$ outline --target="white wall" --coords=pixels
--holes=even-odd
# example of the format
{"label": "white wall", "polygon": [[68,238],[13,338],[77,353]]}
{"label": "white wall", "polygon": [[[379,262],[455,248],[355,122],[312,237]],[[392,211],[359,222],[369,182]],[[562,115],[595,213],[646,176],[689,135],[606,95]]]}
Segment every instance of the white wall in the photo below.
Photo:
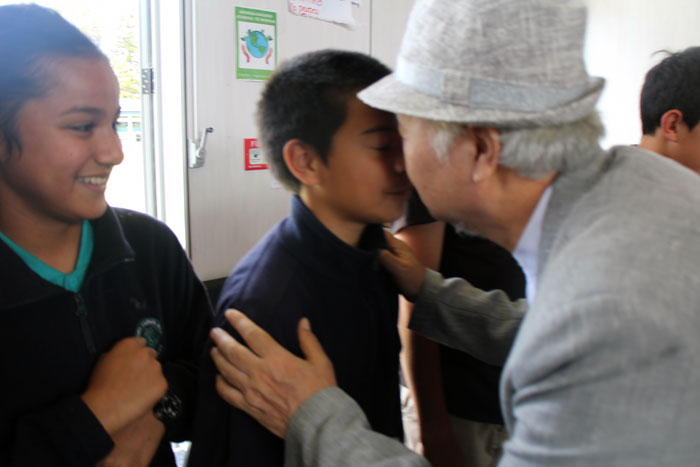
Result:
{"label": "white wall", "polygon": [[586,45],[586,62],[590,74],[607,78],[606,87],[598,106],[607,130],[607,135],[603,142],[605,147],[616,144],[637,144],[641,136],[641,125],[639,115],[639,96],[646,71],[662,59],[663,55],[653,53],[659,50],[678,51],[694,45],[700,45],[700,0],[584,0],[590,9]]}
{"label": "white wall", "polygon": [[371,19],[371,31],[370,54],[383,62],[392,69],[395,68],[396,57],[398,53],[405,28],[411,8],[414,2],[413,0],[375,0],[372,2]]}

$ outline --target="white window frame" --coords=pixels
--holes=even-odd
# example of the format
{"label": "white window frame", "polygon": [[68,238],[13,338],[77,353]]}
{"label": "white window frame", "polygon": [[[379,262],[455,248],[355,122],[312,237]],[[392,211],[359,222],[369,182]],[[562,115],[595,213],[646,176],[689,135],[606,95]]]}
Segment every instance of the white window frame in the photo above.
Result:
{"label": "white window frame", "polygon": [[[153,93],[142,93],[143,139],[145,154],[145,168],[147,199],[147,212],[167,224],[175,233],[184,249],[189,252],[187,180],[186,106],[185,99],[185,56],[184,5],[182,1],[140,0],[141,20],[141,69],[152,69]],[[146,123],[147,119],[153,122],[149,129]]]}

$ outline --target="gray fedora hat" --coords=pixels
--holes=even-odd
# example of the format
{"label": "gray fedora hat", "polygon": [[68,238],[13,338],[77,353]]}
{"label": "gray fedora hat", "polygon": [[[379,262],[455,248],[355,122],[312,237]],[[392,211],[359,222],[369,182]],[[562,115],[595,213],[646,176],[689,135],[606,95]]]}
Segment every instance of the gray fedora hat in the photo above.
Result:
{"label": "gray fedora hat", "polygon": [[398,57],[395,72],[359,93],[359,98],[370,106],[389,111],[428,119],[498,127],[517,127],[542,126],[569,122],[582,118],[593,111],[604,85],[604,79],[590,77],[585,68],[583,52],[586,18],[586,9],[580,2],[565,0],[417,0],[410,15]]}

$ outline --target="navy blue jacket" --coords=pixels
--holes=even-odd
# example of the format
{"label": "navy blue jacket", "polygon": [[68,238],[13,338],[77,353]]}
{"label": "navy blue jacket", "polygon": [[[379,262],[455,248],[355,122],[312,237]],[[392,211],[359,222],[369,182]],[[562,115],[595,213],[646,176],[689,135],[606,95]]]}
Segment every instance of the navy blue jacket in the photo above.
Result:
{"label": "navy blue jacket", "polygon": [[[3,465],[60,466],[93,466],[113,449],[113,441],[79,396],[85,389],[96,360],[122,338],[142,334],[152,346],[157,349],[170,390],[182,400],[184,411],[180,419],[167,426],[166,437],[173,440],[189,438],[196,383],[196,369],[211,321],[211,307],[205,289],[196,276],[177,239],[165,225],[143,214],[110,208],[102,217],[92,222],[94,237],[93,255],[80,291],[73,293],[45,281],[32,271],[4,242],[0,241],[0,367],[4,380],[0,390],[0,458]],[[168,442],[163,441],[151,466],[175,466],[173,455]]]}
{"label": "navy blue jacket", "polygon": [[[359,403],[375,430],[399,439],[403,436],[400,413],[398,356],[400,345],[397,329],[398,294],[387,273],[379,266],[378,251],[386,245],[382,227],[375,224],[366,228],[358,248],[347,245],[328,231],[296,196],[292,200],[291,214],[264,236],[256,246],[242,259],[224,285],[217,307],[218,324],[232,332],[230,326],[226,326],[222,314],[227,308],[235,308],[245,313],[293,353],[301,355],[297,335],[297,325],[300,318],[308,317],[313,330],[334,365],[338,384]],[[203,363],[201,392],[190,466],[282,466],[284,447],[283,442],[241,411],[229,407],[212,391],[215,372],[212,363]]]}

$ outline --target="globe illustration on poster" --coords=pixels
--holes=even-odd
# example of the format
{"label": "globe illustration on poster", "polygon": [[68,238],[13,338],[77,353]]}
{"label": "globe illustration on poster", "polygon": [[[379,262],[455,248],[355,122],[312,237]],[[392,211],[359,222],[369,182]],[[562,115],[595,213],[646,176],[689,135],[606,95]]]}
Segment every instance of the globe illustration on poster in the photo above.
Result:
{"label": "globe illustration on poster", "polygon": [[260,10],[235,6],[236,18],[236,38],[238,42],[236,57],[236,79],[263,81],[269,78],[276,66],[277,60],[277,15],[274,11]]}
{"label": "globe illustration on poster", "polygon": [[273,38],[270,36],[266,36],[263,29],[259,31],[253,30],[248,30],[247,35],[240,39],[245,42],[246,48],[253,57],[260,58],[265,56],[269,48],[269,42]]}

